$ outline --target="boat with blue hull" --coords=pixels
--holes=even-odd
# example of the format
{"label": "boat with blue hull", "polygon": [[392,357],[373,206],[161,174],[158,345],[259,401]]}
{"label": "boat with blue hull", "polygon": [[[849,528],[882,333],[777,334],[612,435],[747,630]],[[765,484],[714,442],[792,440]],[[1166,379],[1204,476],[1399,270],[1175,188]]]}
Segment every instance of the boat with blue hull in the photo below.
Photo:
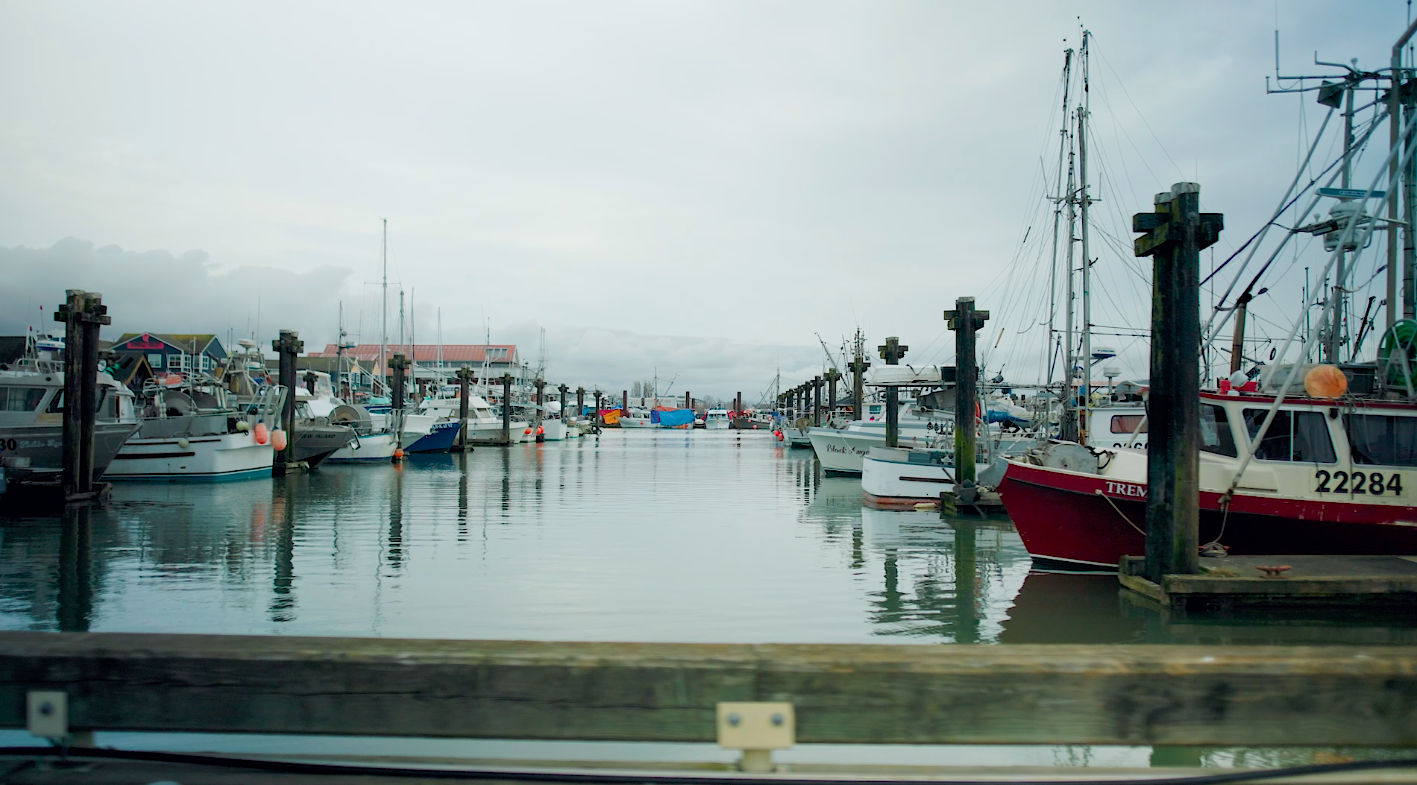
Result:
{"label": "boat with blue hull", "polygon": [[432,453],[447,452],[455,442],[460,429],[460,421],[439,421],[432,424],[430,432],[403,449],[407,452],[414,453]]}

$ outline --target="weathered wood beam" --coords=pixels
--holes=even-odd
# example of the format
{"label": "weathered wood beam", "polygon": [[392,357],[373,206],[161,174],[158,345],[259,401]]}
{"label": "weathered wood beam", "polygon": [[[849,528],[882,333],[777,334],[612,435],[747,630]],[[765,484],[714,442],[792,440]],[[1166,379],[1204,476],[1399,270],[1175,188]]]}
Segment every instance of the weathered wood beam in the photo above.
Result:
{"label": "weathered wood beam", "polygon": [[24,727],[27,691],[60,689],[69,695],[70,726],[78,729],[690,742],[714,740],[714,705],[722,701],[790,701],[796,706],[798,743],[932,743],[1247,745],[1411,745],[1417,742],[1417,650],[1400,647],[1008,646],[727,645],[415,640],[315,637],[0,632],[0,727]]}

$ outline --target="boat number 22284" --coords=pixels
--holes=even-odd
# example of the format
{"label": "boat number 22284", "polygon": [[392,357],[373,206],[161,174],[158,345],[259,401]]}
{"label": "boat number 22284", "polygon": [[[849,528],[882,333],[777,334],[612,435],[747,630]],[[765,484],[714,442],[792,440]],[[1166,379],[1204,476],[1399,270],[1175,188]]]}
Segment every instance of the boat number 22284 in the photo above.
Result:
{"label": "boat number 22284", "polygon": [[1397,471],[1385,476],[1382,472],[1361,472],[1329,471],[1320,469],[1315,472],[1316,493],[1334,493],[1358,495],[1366,494],[1375,496],[1390,495],[1397,496],[1403,494],[1401,475]]}

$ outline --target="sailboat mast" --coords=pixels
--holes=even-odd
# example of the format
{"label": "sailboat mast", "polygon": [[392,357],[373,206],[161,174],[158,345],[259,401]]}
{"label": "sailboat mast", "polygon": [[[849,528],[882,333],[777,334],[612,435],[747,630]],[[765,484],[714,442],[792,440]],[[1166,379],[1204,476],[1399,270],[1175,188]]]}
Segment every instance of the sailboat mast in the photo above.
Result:
{"label": "sailboat mast", "polygon": [[[1078,425],[1074,394],[1072,384],[1075,355],[1074,346],[1074,308],[1075,296],[1073,271],[1074,255],[1074,238],[1076,234],[1077,210],[1075,171],[1075,148],[1069,144],[1068,157],[1068,171],[1066,192],[1067,220],[1067,244],[1065,257],[1066,275],[1065,331],[1064,344],[1064,368],[1062,388],[1063,415],[1060,425],[1060,438],[1065,441],[1076,441],[1078,437]],[[1070,125],[1071,116],[1064,119]]]}
{"label": "sailboat mast", "polygon": [[387,219],[382,219],[383,230],[382,251],[381,315],[381,336],[378,365],[377,370],[379,386],[386,389],[384,377],[387,349],[387,289],[388,285],[387,278]]}
{"label": "sailboat mast", "polygon": [[1079,197],[1080,213],[1080,247],[1082,258],[1081,282],[1082,287],[1082,363],[1084,370],[1082,389],[1082,413],[1080,435],[1082,443],[1088,442],[1089,411],[1091,407],[1091,382],[1092,364],[1090,298],[1090,269],[1092,262],[1089,256],[1089,227],[1088,216],[1090,201],[1087,171],[1087,124],[1090,104],[1088,68],[1089,64],[1088,43],[1090,33],[1085,29],[1080,53],[1082,70],[1083,99],[1077,111],[1080,189]]}
{"label": "sailboat mast", "polygon": [[1048,332],[1046,366],[1047,370],[1046,387],[1051,387],[1053,382],[1052,344],[1056,327],[1056,306],[1059,233],[1063,201],[1066,195],[1062,192],[1064,162],[1068,145],[1068,133],[1070,122],[1069,102],[1070,98],[1070,80],[1073,51],[1070,47],[1065,52],[1065,62],[1063,70],[1063,105],[1057,177],[1055,182],[1059,192],[1054,200],[1052,264],[1050,268],[1050,294]]}

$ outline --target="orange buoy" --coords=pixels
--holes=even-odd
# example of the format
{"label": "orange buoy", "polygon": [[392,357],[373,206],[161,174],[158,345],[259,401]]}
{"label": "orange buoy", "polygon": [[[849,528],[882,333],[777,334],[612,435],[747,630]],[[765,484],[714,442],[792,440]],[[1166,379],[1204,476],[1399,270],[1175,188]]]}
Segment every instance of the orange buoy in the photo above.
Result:
{"label": "orange buoy", "polygon": [[402,460],[405,454],[403,448],[396,448],[393,453],[393,458],[396,460]]}
{"label": "orange buoy", "polygon": [[1320,364],[1309,370],[1304,376],[1304,390],[1312,398],[1331,399],[1340,397],[1346,392],[1347,386],[1346,376],[1337,366],[1326,364]]}
{"label": "orange buoy", "polygon": [[544,429],[541,425],[536,428],[536,434],[539,435],[543,435],[544,433]]}
{"label": "orange buoy", "polygon": [[264,423],[257,423],[254,427],[253,431],[255,442],[260,445],[264,445],[268,442],[269,434],[267,427]]}
{"label": "orange buoy", "polygon": [[287,437],[285,432],[279,428],[271,432],[271,442],[274,449],[278,452],[284,451],[287,446]]}
{"label": "orange buoy", "polygon": [[524,429],[524,435],[529,434],[531,433],[531,429],[528,427]]}

